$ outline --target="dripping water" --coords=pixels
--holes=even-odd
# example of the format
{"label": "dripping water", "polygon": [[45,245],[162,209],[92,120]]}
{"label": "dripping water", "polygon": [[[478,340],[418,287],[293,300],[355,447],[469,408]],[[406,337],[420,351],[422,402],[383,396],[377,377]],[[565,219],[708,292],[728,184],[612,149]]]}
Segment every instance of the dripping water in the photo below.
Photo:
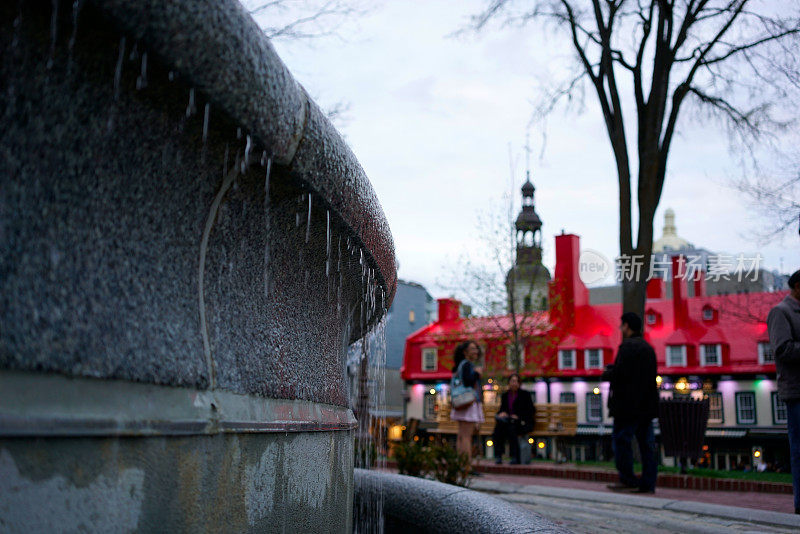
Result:
{"label": "dripping water", "polygon": [[114,99],[117,100],[119,99],[120,87],[123,63],[125,52],[126,41],[126,37],[122,36],[120,40],[118,57],[117,62],[115,69],[114,86]]}
{"label": "dripping water", "polygon": [[136,89],[139,90],[144,89],[147,85],[147,73],[146,75],[147,67],[147,52],[142,53],[140,74],[136,82]]}
{"label": "dripping water", "polygon": [[59,0],[52,0],[51,25],[51,39],[49,55],[46,67],[48,70],[53,67],[54,61],[57,38],[58,20],[58,16]]}
{"label": "dripping water", "polygon": [[185,115],[187,119],[196,112],[195,101],[195,92],[194,88],[190,88],[189,94],[189,98]]}
{"label": "dripping water", "polygon": [[206,103],[204,107],[203,129],[202,134],[202,141],[205,143],[208,137],[209,120],[210,110],[210,103]]}

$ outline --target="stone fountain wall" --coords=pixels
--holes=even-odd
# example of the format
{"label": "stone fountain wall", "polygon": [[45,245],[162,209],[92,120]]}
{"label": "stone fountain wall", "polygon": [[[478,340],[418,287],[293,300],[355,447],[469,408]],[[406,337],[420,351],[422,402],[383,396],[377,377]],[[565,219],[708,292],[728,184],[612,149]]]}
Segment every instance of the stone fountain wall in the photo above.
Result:
{"label": "stone fountain wall", "polygon": [[236,1],[99,1],[11,3],[0,7],[0,315],[0,530],[23,531],[31,527],[102,530],[349,530],[352,502],[354,417],[348,406],[345,360],[347,344],[363,335],[391,302],[396,277],[391,236],[377,200],[352,153],[283,66],[266,39]]}

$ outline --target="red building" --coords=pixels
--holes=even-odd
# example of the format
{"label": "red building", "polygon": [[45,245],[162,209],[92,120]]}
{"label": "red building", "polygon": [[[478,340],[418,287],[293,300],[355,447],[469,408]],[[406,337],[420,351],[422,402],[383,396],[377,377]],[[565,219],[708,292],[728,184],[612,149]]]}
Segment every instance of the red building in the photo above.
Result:
{"label": "red building", "polygon": [[[645,336],[657,353],[661,397],[681,395],[710,399],[710,416],[706,439],[706,462],[711,467],[723,469],[762,462],[788,465],[785,406],[776,396],[775,365],[768,342],[765,319],[770,308],[785,296],[786,292],[707,296],[702,276],[694,282],[681,278],[680,258],[673,258],[672,298],[667,299],[664,280],[653,278],[648,284],[645,318]],[[605,365],[612,363],[621,338],[618,322],[622,313],[621,304],[590,305],[588,292],[579,275],[579,236],[564,234],[555,237],[556,255],[555,275],[549,286],[550,311],[536,313],[525,333],[524,362],[521,372],[537,402],[573,402],[578,404],[578,435],[562,446],[562,453],[571,460],[610,458],[611,421],[607,412],[608,383],[599,381]],[[460,303],[453,299],[439,299],[439,319],[407,337],[401,375],[407,386],[406,416],[433,424],[438,405],[447,394],[455,344],[472,338],[484,347],[485,395],[495,395],[497,379],[513,371],[505,363],[510,340],[500,325],[509,317],[463,318],[459,316]],[[694,283],[694,297],[687,297],[687,283]]]}

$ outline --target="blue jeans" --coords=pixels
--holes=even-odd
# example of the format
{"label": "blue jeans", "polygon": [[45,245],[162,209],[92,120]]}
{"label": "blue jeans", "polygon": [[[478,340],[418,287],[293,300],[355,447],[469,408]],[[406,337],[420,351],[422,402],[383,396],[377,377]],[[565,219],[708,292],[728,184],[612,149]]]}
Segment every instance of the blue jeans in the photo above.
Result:
{"label": "blue jeans", "polygon": [[787,426],[790,450],[790,457],[794,494],[794,505],[796,510],[800,508],[800,400],[792,400],[786,401],[787,411]]}
{"label": "blue jeans", "polygon": [[[655,452],[655,442],[652,419],[646,418],[635,420],[619,420],[615,417],[612,434],[612,443],[615,459],[615,464],[619,474],[620,483],[633,487],[635,486],[647,491],[655,489],[657,476],[657,468]],[[642,474],[641,478],[636,477],[633,471],[633,455],[632,442],[634,435],[637,440],[642,461]]]}

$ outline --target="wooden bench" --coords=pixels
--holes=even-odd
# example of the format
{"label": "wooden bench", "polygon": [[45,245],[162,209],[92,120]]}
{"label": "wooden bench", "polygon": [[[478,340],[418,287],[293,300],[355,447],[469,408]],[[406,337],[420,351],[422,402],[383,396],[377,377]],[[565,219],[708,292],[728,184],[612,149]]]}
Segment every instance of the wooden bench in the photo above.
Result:
{"label": "wooden bench", "polygon": [[[572,403],[566,404],[536,404],[534,429],[528,434],[537,437],[574,436],[577,430],[577,404]],[[439,405],[437,417],[437,427],[428,432],[443,434],[457,434],[458,422],[450,420],[450,405],[448,401]],[[493,433],[495,425],[495,417],[500,405],[499,400],[491,403],[483,403],[483,408],[485,421],[479,426],[478,435],[487,436]]]}

